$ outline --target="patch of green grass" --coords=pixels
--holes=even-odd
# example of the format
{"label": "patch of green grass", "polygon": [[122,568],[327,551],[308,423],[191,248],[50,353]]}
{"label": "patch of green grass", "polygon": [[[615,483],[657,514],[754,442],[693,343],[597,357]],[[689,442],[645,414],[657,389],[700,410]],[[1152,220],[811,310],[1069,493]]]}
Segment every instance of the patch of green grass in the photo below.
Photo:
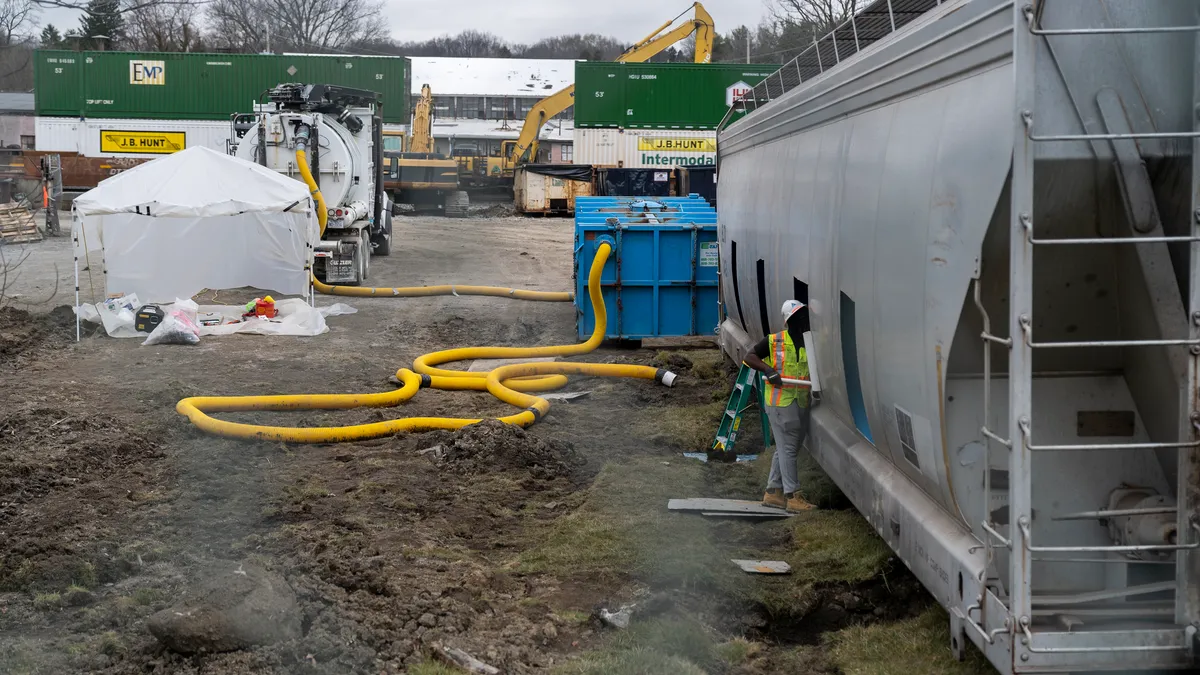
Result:
{"label": "patch of green grass", "polygon": [[675,406],[647,410],[635,423],[635,432],[644,437],[673,444],[688,451],[702,452],[708,450],[712,444],[727,402],[723,395],[719,400],[705,404],[690,406]]}
{"label": "patch of green grass", "polygon": [[98,641],[97,649],[100,653],[110,656],[112,656],[126,652],[126,646],[117,633],[112,631],[102,633]]}
{"label": "patch of green grass", "polygon": [[894,554],[866,521],[855,511],[815,510],[800,514],[789,520],[795,542],[788,560],[793,570],[792,577],[804,582],[818,583],[829,582],[865,582],[880,575]]}
{"label": "patch of green grass", "polygon": [[721,661],[728,666],[733,667],[741,665],[756,657],[763,649],[763,644],[742,638],[735,638],[716,647],[716,652]]}
{"label": "patch of green grass", "polygon": [[460,675],[465,672],[458,668],[432,661],[428,661],[409,667],[407,671],[410,675]]}
{"label": "patch of green grass", "polygon": [[610,580],[635,578],[656,587],[715,587],[716,591],[741,594],[745,581],[719,546],[711,523],[701,518],[667,511],[668,499],[706,494],[703,463],[678,461],[665,465],[657,459],[639,458],[605,464],[588,492],[586,500],[577,510],[533,532],[534,544],[522,555],[519,565],[526,572],[553,574],[561,578],[569,577]]}
{"label": "patch of green grass", "polygon": [[159,590],[150,588],[139,588],[134,591],[131,597],[138,605],[145,606],[152,605],[163,598],[163,594]]}
{"label": "patch of green grass", "polygon": [[98,581],[95,565],[89,561],[84,561],[77,566],[72,575],[72,584],[88,589],[95,587]]}
{"label": "patch of green grass", "polygon": [[56,593],[40,593],[34,596],[33,604],[35,608],[42,611],[46,611],[58,609],[62,608],[62,599],[60,594]]}
{"label": "patch of green grass", "polygon": [[559,675],[708,675],[704,669],[682,658],[663,654],[647,649],[595,652],[584,655],[557,668],[553,672]]}
{"label": "patch of green grass", "polygon": [[994,672],[977,650],[969,646],[967,659],[960,663],[951,656],[947,614],[936,605],[915,618],[901,622],[847,628],[825,637],[827,652],[831,661],[846,675],[893,675],[897,673],[920,673],[930,675],[986,675]]}
{"label": "patch of green grass", "polygon": [[557,616],[568,622],[581,625],[591,621],[591,613],[572,610],[561,610],[554,612]]}

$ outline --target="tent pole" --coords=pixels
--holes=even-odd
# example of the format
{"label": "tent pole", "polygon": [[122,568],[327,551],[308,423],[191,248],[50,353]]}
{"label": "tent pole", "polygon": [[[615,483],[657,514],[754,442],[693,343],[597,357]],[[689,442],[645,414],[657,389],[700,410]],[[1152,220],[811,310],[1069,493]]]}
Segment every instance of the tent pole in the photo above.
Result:
{"label": "tent pole", "polygon": [[80,312],[80,302],[78,256],[76,252],[73,256],[74,266],[75,300],[76,337],[77,342],[81,341]]}

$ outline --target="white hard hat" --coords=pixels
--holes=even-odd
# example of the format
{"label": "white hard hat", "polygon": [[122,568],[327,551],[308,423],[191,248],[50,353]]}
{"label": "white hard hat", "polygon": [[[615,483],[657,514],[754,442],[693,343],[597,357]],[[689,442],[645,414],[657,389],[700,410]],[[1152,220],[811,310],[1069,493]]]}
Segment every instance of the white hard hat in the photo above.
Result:
{"label": "white hard hat", "polygon": [[806,307],[806,305],[798,300],[791,299],[784,302],[781,310],[785,322],[796,312]]}

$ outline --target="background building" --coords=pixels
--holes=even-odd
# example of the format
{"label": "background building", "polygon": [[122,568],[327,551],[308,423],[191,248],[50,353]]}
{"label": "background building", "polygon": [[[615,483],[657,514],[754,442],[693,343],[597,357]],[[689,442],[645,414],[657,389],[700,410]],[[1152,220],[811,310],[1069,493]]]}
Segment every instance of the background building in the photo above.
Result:
{"label": "background building", "polygon": [[[424,84],[431,86],[434,99],[433,133],[437,151],[449,155],[456,146],[475,145],[483,154],[499,155],[501,141],[518,137],[527,114],[539,100],[573,84],[575,60],[566,59],[547,60],[542,59],[412,57],[412,93],[414,106]],[[541,161],[556,162],[571,162],[573,158],[573,109],[569,109],[542,127]]]}

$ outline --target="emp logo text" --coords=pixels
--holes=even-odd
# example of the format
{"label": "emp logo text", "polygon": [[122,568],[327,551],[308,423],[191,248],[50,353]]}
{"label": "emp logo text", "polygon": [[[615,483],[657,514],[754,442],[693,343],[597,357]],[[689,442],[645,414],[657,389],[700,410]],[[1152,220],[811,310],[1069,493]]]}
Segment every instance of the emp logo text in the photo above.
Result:
{"label": "emp logo text", "polygon": [[130,84],[137,85],[165,85],[165,63],[161,61],[130,60]]}

